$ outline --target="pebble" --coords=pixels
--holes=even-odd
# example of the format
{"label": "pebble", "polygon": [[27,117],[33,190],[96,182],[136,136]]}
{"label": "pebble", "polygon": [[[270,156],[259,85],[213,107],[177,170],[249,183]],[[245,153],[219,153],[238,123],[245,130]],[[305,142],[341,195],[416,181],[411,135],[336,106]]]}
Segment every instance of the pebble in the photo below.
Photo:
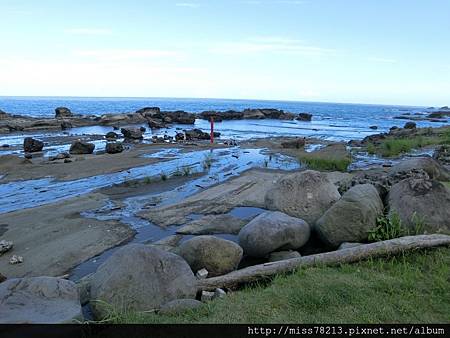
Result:
{"label": "pebble", "polygon": [[226,296],[226,292],[222,289],[220,288],[216,288],[214,293],[214,297],[213,298],[215,299],[220,298],[224,298]]}
{"label": "pebble", "polygon": [[201,301],[203,302],[207,302],[213,300],[215,295],[215,292],[203,291],[202,292],[201,297]]}
{"label": "pebble", "polygon": [[13,248],[13,242],[11,241],[1,240],[0,243],[0,255],[9,251]]}
{"label": "pebble", "polygon": [[24,260],[22,256],[14,255],[10,258],[9,263],[9,264],[13,265],[23,263],[23,259]]}
{"label": "pebble", "polygon": [[200,269],[202,270],[197,271],[196,276],[198,279],[206,279],[209,273],[207,270],[203,268],[204,269]]}

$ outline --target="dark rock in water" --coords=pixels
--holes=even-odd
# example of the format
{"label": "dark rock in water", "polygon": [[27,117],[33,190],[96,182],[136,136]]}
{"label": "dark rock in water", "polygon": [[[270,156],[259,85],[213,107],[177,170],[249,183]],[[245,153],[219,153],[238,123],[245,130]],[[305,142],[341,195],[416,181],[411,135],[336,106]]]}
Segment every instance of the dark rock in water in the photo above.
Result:
{"label": "dark rock in water", "polygon": [[61,129],[64,130],[72,128],[72,123],[68,121],[63,121],[61,124]]}
{"label": "dark rock in water", "polygon": [[76,285],[72,281],[51,277],[34,277],[30,278],[12,278],[0,284],[0,323],[5,324],[21,323],[34,324],[62,324],[75,323],[83,320],[82,310]]}
{"label": "dark rock in water", "polygon": [[107,315],[109,307],[113,306],[117,311],[147,311],[156,309],[170,301],[177,299],[194,299],[197,291],[196,279],[191,269],[185,260],[179,256],[156,248],[141,244],[131,244],[123,247],[114,252],[97,270],[91,279],[91,299],[98,302],[91,302],[95,318],[100,319]]}
{"label": "dark rock in water", "polygon": [[[389,215],[391,218],[395,215],[399,216],[403,226],[412,231],[420,230],[426,233],[433,233],[446,232],[450,231],[450,190],[439,181],[428,179],[419,179],[411,178],[402,181],[393,186],[390,191],[388,197]],[[421,223],[421,229],[417,229],[417,222]]]}
{"label": "dark rock in water", "polygon": [[390,131],[393,131],[399,129],[399,127],[398,126],[394,126],[390,128]]}
{"label": "dark rock in water", "polygon": [[141,132],[145,133],[146,132],[146,128],[141,126],[140,128],[139,128]]}
{"label": "dark rock in water", "polygon": [[29,153],[38,152],[42,151],[44,144],[42,141],[35,139],[34,139],[30,137],[25,137],[23,145],[24,151]]}
{"label": "dark rock in water", "polygon": [[118,138],[118,134],[117,134],[114,132],[109,132],[105,135],[106,139],[116,139]]}
{"label": "dark rock in water", "polygon": [[55,109],[55,117],[56,119],[69,118],[73,116],[72,112],[68,108],[64,107],[59,107]]}
{"label": "dark rock in water", "polygon": [[404,129],[416,129],[416,123],[412,122],[408,122],[404,125]]}
{"label": "dark rock in water", "polygon": [[312,119],[313,115],[309,113],[299,113],[296,119],[300,121],[305,121],[309,122],[313,120]]}
{"label": "dark rock in water", "polygon": [[70,154],[92,154],[95,148],[95,146],[94,144],[78,140],[75,140],[71,145],[70,150]]}
{"label": "dark rock in water", "polygon": [[378,128],[378,126],[370,126],[369,128],[373,130],[377,130]]}
{"label": "dark rock in water", "polygon": [[450,108],[448,106],[444,106],[439,109],[441,110],[450,110]]}
{"label": "dark rock in water", "polygon": [[164,113],[163,119],[169,119],[171,120],[167,123],[189,124],[193,124],[195,123],[196,115],[194,114],[183,111],[175,111],[173,112],[164,112],[163,115]]}
{"label": "dark rock in water", "polygon": [[211,111],[205,111],[199,114],[200,119],[210,120],[212,118],[213,118],[215,122],[220,122],[224,120],[238,120],[243,118],[243,114],[244,113],[231,110],[223,112]]}
{"label": "dark rock in water", "polygon": [[121,129],[117,126],[113,126],[113,130],[118,130]]}
{"label": "dark rock in water", "polygon": [[147,119],[149,127],[152,129],[160,129],[165,128],[167,127],[165,123],[161,120],[159,119],[149,118]]}
{"label": "dark rock in water", "polygon": [[105,150],[107,154],[114,154],[123,152],[124,148],[122,143],[120,142],[113,142],[111,143],[107,143]]}
{"label": "dark rock in water", "polygon": [[33,158],[32,154],[28,153],[26,153],[25,155],[24,153],[24,158],[28,160],[31,160]]}
{"label": "dark rock in water", "polygon": [[136,113],[146,116],[152,116],[160,113],[160,108],[158,107],[144,107],[144,108],[137,110]]}
{"label": "dark rock in water", "polygon": [[181,141],[185,140],[185,134],[183,133],[177,133],[175,137],[176,142],[177,141]]}
{"label": "dark rock in water", "polygon": [[133,128],[122,128],[121,131],[125,138],[130,139],[141,139],[143,138],[143,134],[141,130]]}
{"label": "dark rock in water", "polygon": [[3,143],[2,148],[8,148],[11,146],[8,144],[4,144]]}
{"label": "dark rock in water", "polygon": [[185,131],[186,140],[209,140],[210,138],[210,134],[202,131],[203,130],[198,129],[195,129],[191,130]]}
{"label": "dark rock in water", "polygon": [[305,145],[306,141],[305,138],[296,138],[295,140],[291,140],[284,142],[280,143],[283,148],[288,148],[303,149]]}

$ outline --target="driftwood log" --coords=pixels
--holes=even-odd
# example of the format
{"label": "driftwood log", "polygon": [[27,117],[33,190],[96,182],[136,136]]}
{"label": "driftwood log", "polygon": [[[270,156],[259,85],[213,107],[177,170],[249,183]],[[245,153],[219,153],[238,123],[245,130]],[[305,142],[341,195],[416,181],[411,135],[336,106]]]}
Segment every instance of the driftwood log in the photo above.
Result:
{"label": "driftwood log", "polygon": [[277,274],[288,273],[300,268],[321,265],[334,265],[344,263],[351,263],[360,261],[366,259],[398,254],[405,251],[450,245],[450,236],[446,235],[435,234],[433,235],[423,235],[402,237],[390,240],[367,244],[351,248],[318,254],[252,266],[229,273],[221,276],[199,280],[198,285],[198,290],[213,290],[216,288],[223,288],[234,289],[243,284],[258,281],[272,277]]}

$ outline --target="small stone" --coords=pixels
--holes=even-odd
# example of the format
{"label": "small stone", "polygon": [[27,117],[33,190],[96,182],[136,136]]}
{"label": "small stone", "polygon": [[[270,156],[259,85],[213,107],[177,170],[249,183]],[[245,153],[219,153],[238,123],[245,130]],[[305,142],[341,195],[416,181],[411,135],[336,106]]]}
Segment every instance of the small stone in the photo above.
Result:
{"label": "small stone", "polygon": [[206,279],[208,275],[209,271],[204,268],[202,269],[198,271],[197,270],[196,277],[199,279]]}
{"label": "small stone", "polygon": [[213,299],[222,298],[224,298],[226,296],[226,292],[222,289],[220,288],[216,288],[215,290]]}
{"label": "small stone", "polygon": [[13,242],[11,241],[1,240],[0,243],[0,255],[1,255],[9,251],[13,248]]}
{"label": "small stone", "polygon": [[24,260],[22,256],[14,255],[10,258],[9,263],[9,264],[13,265],[23,263],[23,259]]}
{"label": "small stone", "polygon": [[213,300],[215,295],[215,292],[203,291],[202,292],[201,297],[201,301],[203,302],[207,302]]}
{"label": "small stone", "polygon": [[6,277],[0,273],[0,283],[5,282],[3,281],[7,280],[7,277]]}

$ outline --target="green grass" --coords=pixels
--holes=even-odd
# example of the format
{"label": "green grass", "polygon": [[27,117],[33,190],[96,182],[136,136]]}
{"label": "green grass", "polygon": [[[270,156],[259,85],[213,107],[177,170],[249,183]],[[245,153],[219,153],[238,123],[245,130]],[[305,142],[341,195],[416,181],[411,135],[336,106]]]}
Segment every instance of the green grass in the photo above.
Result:
{"label": "green grass", "polygon": [[300,157],[300,162],[306,165],[310,169],[322,171],[346,171],[352,160],[348,157],[342,158],[333,159],[335,158],[322,158],[311,156],[304,155]]}
{"label": "green grass", "polygon": [[419,149],[427,146],[434,145],[439,145],[450,144],[450,128],[440,135],[434,135],[430,136],[424,135],[416,135],[405,138],[388,138],[383,140],[377,145],[370,143],[366,145],[366,151],[370,154],[378,154],[384,157],[391,157],[410,152],[414,149]]}
{"label": "green grass", "polygon": [[162,316],[155,314],[111,313],[111,321],[117,323],[450,323],[450,248],[439,248],[426,251],[412,252],[389,258],[369,260],[355,264],[346,264],[336,267],[315,267],[302,269],[290,275],[276,277],[270,284],[253,286],[230,294],[225,298],[211,302],[198,309],[174,316]]}

